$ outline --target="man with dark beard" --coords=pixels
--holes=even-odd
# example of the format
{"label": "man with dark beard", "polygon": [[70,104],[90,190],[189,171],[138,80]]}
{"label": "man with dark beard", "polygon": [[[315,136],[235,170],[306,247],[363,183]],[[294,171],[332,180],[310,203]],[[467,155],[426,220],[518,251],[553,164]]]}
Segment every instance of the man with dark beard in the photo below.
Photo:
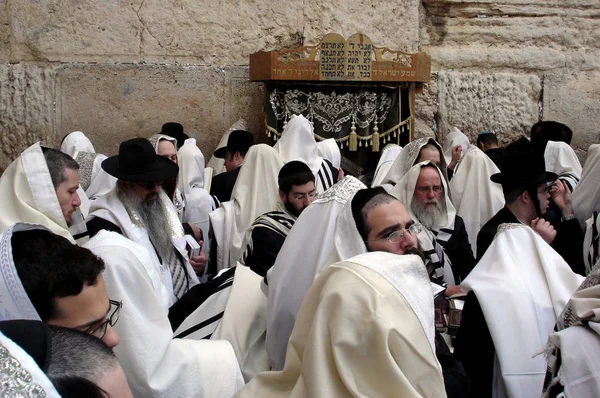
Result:
{"label": "man with dark beard", "polygon": [[148,139],[136,138],[121,143],[118,156],[109,157],[102,164],[102,168],[109,174],[119,179],[116,186],[110,193],[96,200],[90,210],[88,222],[91,237],[102,229],[116,232],[145,247],[161,266],[163,283],[171,294],[171,304],[178,300],[193,286],[199,283],[196,274],[201,273],[206,264],[206,257],[202,252],[198,255],[190,255],[186,250],[186,238],[175,208],[161,187],[162,181],[173,178],[178,172],[179,168],[175,163],[157,154]]}
{"label": "man with dark beard", "polygon": [[263,214],[256,219],[246,234],[247,247],[241,262],[263,277],[273,265],[282,246],[290,230],[303,210],[311,204],[316,195],[315,178],[309,167],[301,161],[290,161],[281,168],[278,176],[279,194],[281,202],[277,204],[277,210]]}

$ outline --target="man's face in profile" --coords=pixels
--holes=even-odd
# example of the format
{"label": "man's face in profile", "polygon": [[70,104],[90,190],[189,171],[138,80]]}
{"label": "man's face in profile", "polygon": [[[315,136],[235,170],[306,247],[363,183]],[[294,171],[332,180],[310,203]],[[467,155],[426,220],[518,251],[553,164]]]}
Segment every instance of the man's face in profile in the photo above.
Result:
{"label": "man's face in profile", "polygon": [[77,192],[79,185],[79,176],[77,170],[66,168],[64,171],[64,181],[57,186],[56,193],[63,215],[68,226],[72,225],[72,215],[82,203]]}
{"label": "man's face in profile", "polygon": [[417,246],[417,241],[415,236],[407,230],[414,223],[411,219],[406,209],[402,203],[398,201],[393,201],[389,203],[382,204],[368,211],[366,219],[366,226],[369,232],[367,239],[366,246],[369,251],[382,251],[401,255],[413,253]]}

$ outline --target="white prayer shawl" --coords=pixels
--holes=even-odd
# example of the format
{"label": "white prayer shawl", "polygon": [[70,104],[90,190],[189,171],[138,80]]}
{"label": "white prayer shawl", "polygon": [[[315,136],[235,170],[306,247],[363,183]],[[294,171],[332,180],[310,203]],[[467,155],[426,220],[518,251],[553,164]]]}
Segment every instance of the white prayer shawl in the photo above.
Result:
{"label": "white prayer shawl", "polygon": [[178,152],[178,162],[180,169],[178,183],[179,190],[183,193],[186,205],[183,212],[182,222],[191,222],[202,230],[204,238],[203,248],[208,258],[210,245],[209,238],[209,231],[210,225],[209,214],[215,209],[215,202],[211,196],[204,188],[204,156],[196,144],[196,140],[192,138],[186,140],[184,144]]}
{"label": "white prayer shawl", "polygon": [[324,140],[317,143],[318,154],[322,157],[330,161],[335,168],[338,169],[341,167],[341,154],[340,149],[334,138],[330,138]]}
{"label": "white prayer shawl", "polygon": [[217,270],[233,267],[241,257],[246,246],[245,237],[246,231],[258,216],[267,212],[274,210],[279,199],[278,192],[278,173],[284,163],[276,150],[265,144],[258,144],[252,146],[247,153],[232,192],[231,200],[220,204],[220,208],[209,214],[211,225],[217,244]]}
{"label": "white prayer shawl", "polygon": [[0,321],[15,320],[21,319],[28,320],[41,320],[35,308],[31,302],[23,286],[15,266],[12,251],[12,244],[11,239],[14,232],[36,229],[48,229],[41,226],[32,224],[19,223],[10,227],[3,232],[0,238],[0,272],[2,277],[0,280]]}
{"label": "white prayer shawl", "polygon": [[585,221],[591,217],[593,212],[600,211],[600,144],[594,144],[589,147],[587,154],[587,158],[585,163],[580,181],[573,193],[572,200],[574,212],[583,228]]}
{"label": "white prayer shawl", "polygon": [[[58,235],[68,239],[75,244],[74,236],[87,232],[81,211],[77,210],[72,214],[72,225],[69,230],[60,206],[47,164],[41,149],[40,143],[36,143],[22,152],[20,156],[9,165],[0,178],[0,232],[4,231],[14,224],[21,222],[41,225]],[[87,238],[78,239],[81,244]]]}
{"label": "white prayer shawl", "polygon": [[317,198],[298,218],[285,241],[272,268],[267,275],[268,279],[268,303],[267,350],[272,370],[281,370],[284,364],[287,345],[301,303],[317,275],[334,248],[334,233],[336,229],[337,219],[344,206],[354,195],[358,190],[366,188],[364,184],[352,176],[347,176]]}
{"label": "white prayer shawl", "polygon": [[[178,173],[175,189],[173,196],[172,201],[177,211],[177,214],[180,221],[183,221],[183,213],[186,206],[182,192],[179,188],[179,175]],[[148,139],[154,148],[156,153],[158,154],[159,147],[159,143],[164,140],[171,142],[174,146],[176,150],[177,146],[177,141],[175,138],[165,135],[159,134],[155,134]]]}
{"label": "white prayer shawl", "polygon": [[477,235],[485,223],[491,219],[495,214],[503,208],[505,202],[501,185],[491,182],[490,175],[501,172],[493,161],[482,151],[472,144],[460,160],[460,168],[457,168],[449,185],[452,193],[452,201],[458,215],[463,219],[473,252],[477,254],[476,247]]}
{"label": "white prayer shawl", "polygon": [[94,153],[96,152],[94,147],[90,140],[80,131],[76,131],[67,135],[64,139],[61,145],[60,150],[65,153],[74,158],[77,152],[89,152]]}
{"label": "white prayer shawl", "polygon": [[389,171],[383,180],[381,184],[388,192],[390,191],[392,186],[397,184],[410,168],[414,166],[419,156],[421,149],[428,144],[432,144],[438,148],[440,152],[440,163],[439,167],[447,182],[447,164],[440,145],[439,143],[432,138],[421,138],[407,144],[402,150],[390,168]]}
{"label": "white prayer shawl", "polygon": [[571,191],[573,191],[577,185],[582,175],[582,167],[576,154],[569,144],[564,142],[548,141],[544,155],[546,167],[546,171],[553,172],[558,175],[559,179],[565,181],[570,187]]}
{"label": "white prayer shawl", "polygon": [[[227,142],[231,131],[238,130],[247,130],[247,122],[243,119],[238,119],[234,124],[230,126],[228,130],[224,133],[219,142],[217,146],[217,149],[227,146]],[[213,169],[213,177],[221,173],[226,171],[224,165],[224,159],[215,157],[213,154],[207,164],[206,167]]]}
{"label": "white prayer shawl", "polygon": [[402,149],[402,147],[396,144],[387,144],[384,148],[382,152],[376,168],[372,182],[371,187],[375,187],[381,185],[383,181],[390,169],[392,165],[400,153]]}
{"label": "white prayer shawl", "polygon": [[480,304],[495,347],[497,361],[494,370],[495,376],[493,394],[497,397],[535,397],[540,396],[547,364],[542,356],[534,356],[544,348],[546,342],[570,297],[584,278],[574,273],[560,255],[529,227],[521,224],[502,224],[493,242],[478,264],[461,285],[467,291],[474,291]]}
{"label": "white prayer shawl", "polygon": [[[163,283],[168,290],[170,298],[169,305],[171,305],[177,300],[174,294],[171,275],[168,264],[162,264],[151,242],[145,227],[137,217],[132,218],[118,196],[116,187],[108,194],[93,201],[90,211],[89,219],[94,217],[98,217],[114,224],[120,228],[122,233],[126,238],[143,246],[148,252],[151,258],[156,262],[157,266],[161,271]],[[177,217],[176,210],[167,195],[161,190],[158,198],[164,207],[168,220],[168,225],[165,226],[165,233],[169,234],[174,246],[184,258],[184,265],[188,278],[190,288],[199,283],[199,281],[189,261],[188,253],[185,249],[186,245],[183,229]]]}
{"label": "white prayer shawl", "polygon": [[0,361],[0,379],[3,383],[0,387],[0,393],[5,397],[31,397],[60,398],[60,396],[51,382],[33,358],[22,348],[0,332],[0,349],[3,352]]}
{"label": "white prayer shawl", "polygon": [[115,187],[117,179],[104,171],[101,167],[102,162],[107,158],[105,155],[88,152],[77,152],[74,158],[80,166],[79,174],[81,187],[85,190],[86,197],[90,200],[94,200],[99,197],[107,194]]}
{"label": "white prayer shawl", "polygon": [[323,163],[323,157],[319,155],[316,141],[315,141],[313,128],[309,120],[302,115],[293,115],[289,120],[280,138],[274,146],[279,153],[281,157],[286,163],[290,161],[297,160],[301,161],[308,165],[312,172],[316,176]]}
{"label": "white prayer shawl", "polygon": [[595,264],[600,260],[600,212],[594,212],[592,216],[585,222],[585,231],[583,249],[584,260],[586,275],[590,273]]}
{"label": "white prayer shawl", "polygon": [[419,257],[414,255],[399,256],[394,254],[377,252],[364,254],[329,266],[316,279],[303,301],[289,342],[286,362],[283,371],[261,373],[239,392],[235,397],[340,397],[344,396],[367,397],[388,397],[392,395],[404,397],[446,397],[440,365],[435,355],[433,313],[433,299],[424,266]]}
{"label": "white prayer shawl", "polygon": [[[452,149],[459,144],[462,148],[460,159],[465,155],[470,145],[468,137],[457,128],[453,127],[449,133],[445,137],[443,146],[444,156],[447,164],[450,164],[452,159]],[[458,168],[455,168],[455,173]]]}
{"label": "white prayer shawl", "polygon": [[133,242],[118,234],[106,231],[101,231],[86,244],[87,248],[104,260],[106,268],[103,274],[110,299],[122,301],[123,305],[118,323],[113,327],[120,337],[120,343],[114,350],[125,373],[134,397],[230,397],[244,384],[232,345],[226,341],[175,339],[168,318],[169,294],[165,289],[161,275],[162,271],[155,260],[143,246]]}

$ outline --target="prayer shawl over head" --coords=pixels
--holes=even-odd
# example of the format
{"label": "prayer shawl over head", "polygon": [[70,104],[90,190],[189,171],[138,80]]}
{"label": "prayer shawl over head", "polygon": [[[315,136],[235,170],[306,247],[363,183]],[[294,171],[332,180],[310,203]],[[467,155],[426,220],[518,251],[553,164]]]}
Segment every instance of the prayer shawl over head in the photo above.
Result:
{"label": "prayer shawl over head", "polygon": [[178,163],[180,170],[179,175],[178,186],[185,199],[185,206],[183,213],[182,221],[192,223],[202,229],[204,240],[203,248],[208,258],[210,245],[209,238],[209,230],[210,224],[209,217],[209,213],[215,209],[216,203],[208,192],[204,188],[204,156],[196,144],[196,140],[192,138],[186,140],[184,144],[178,152]]}
{"label": "prayer shawl over head", "polygon": [[247,153],[233,189],[230,201],[221,203],[221,207],[210,214],[211,225],[217,244],[217,270],[233,267],[242,256],[245,245],[244,239],[247,230],[258,216],[267,212],[274,210],[279,199],[278,192],[278,173],[284,163],[276,150],[265,144],[258,144],[252,146]]}
{"label": "prayer shawl over head", "polygon": [[340,149],[336,142],[334,138],[330,138],[324,140],[317,143],[318,154],[322,157],[330,161],[335,168],[338,169],[341,167],[341,154]]}
{"label": "prayer shawl over head", "polygon": [[44,372],[32,357],[22,348],[10,339],[0,332],[0,350],[2,354],[0,361],[0,379],[2,383],[0,387],[0,394],[4,397],[31,397],[60,398],[59,394]]}
{"label": "prayer shawl over head", "polygon": [[588,148],[587,157],[579,183],[574,191],[572,200],[574,212],[582,226],[585,224],[586,220],[590,218],[593,212],[600,211],[600,144],[593,144]]}
{"label": "prayer shawl over head", "polygon": [[[462,159],[466,153],[470,145],[468,137],[457,128],[453,127],[450,132],[446,135],[443,146],[444,156],[447,164],[450,164],[452,159],[452,151],[455,146],[460,145],[462,149],[460,157]],[[455,170],[456,173],[456,167]]]}
{"label": "prayer shawl over head", "polygon": [[419,247],[431,261],[427,266],[430,276],[435,281],[441,279],[446,283],[451,284],[455,284],[455,280],[450,262],[443,250],[435,241],[442,241],[447,242],[451,237],[454,232],[454,226],[456,215],[456,211],[448,195],[448,185],[441,171],[429,161],[425,161],[412,166],[402,178],[392,189],[390,194],[397,198],[407,209],[410,216],[413,221],[418,221],[418,217],[413,212],[411,206],[414,199],[414,195],[416,184],[422,168],[428,165],[432,165],[439,172],[444,191],[442,200],[444,200],[446,211],[435,228],[430,230],[424,228],[417,236]]}
{"label": "prayer shawl over head", "polygon": [[76,240],[81,244],[87,239],[87,231],[83,217],[78,208],[72,215],[72,227],[68,227],[59,203],[46,161],[44,157],[40,143],[36,143],[22,152],[20,156],[9,165],[0,178],[0,231],[4,231],[11,226],[20,222],[42,225],[54,233],[68,239],[74,244]]}
{"label": "prayer shawl over head", "polygon": [[558,175],[559,179],[565,181],[569,186],[572,192],[575,189],[582,175],[582,167],[574,151],[569,144],[564,142],[548,141],[544,155],[546,167],[546,171],[554,173]]}
{"label": "prayer shawl over head", "polygon": [[600,263],[597,263],[593,270],[584,281],[573,295],[565,308],[557,325],[558,332],[550,334],[547,351],[548,370],[544,384],[543,398],[550,398],[563,397],[567,398],[584,397],[600,397],[600,361],[598,353],[600,352]]}
{"label": "prayer shawl over head", "polygon": [[[231,132],[235,130],[248,130],[247,124],[245,120],[239,119],[224,133],[222,137],[217,146],[217,149],[227,146],[228,139]],[[226,171],[224,165],[224,158],[218,158],[213,155],[210,159],[206,166],[213,169],[213,177],[221,173]]]}
{"label": "prayer shawl over head", "polygon": [[494,371],[495,376],[493,390],[496,397],[534,397],[539,396],[546,368],[544,357],[534,355],[543,349],[546,342],[570,297],[584,279],[572,271],[567,263],[536,233],[529,227],[519,224],[502,224],[495,238],[483,257],[462,284],[464,289],[475,293],[480,304],[495,348],[497,360]]}
{"label": "prayer shawl over head", "polygon": [[[177,210],[178,218],[182,221],[184,209],[186,205],[182,193],[178,187],[179,185],[178,181],[179,177],[179,173],[176,178],[175,191],[173,194],[172,202]],[[159,147],[159,143],[164,140],[171,142],[177,151],[177,139],[166,135],[159,134],[155,134],[148,139],[154,148],[156,153],[158,154]]]}
{"label": "prayer shawl over head", "polygon": [[107,158],[105,155],[98,154],[90,152],[77,152],[74,158],[80,166],[79,172],[80,180],[80,187],[84,190],[86,195],[90,200],[94,200],[99,197],[107,194],[115,187],[117,179],[104,171],[101,167],[102,162]]}
{"label": "prayer shawl over head", "polygon": [[[114,224],[119,227],[123,236],[143,246],[156,263],[162,274],[164,285],[168,287],[170,298],[170,305],[177,301],[173,291],[173,282],[167,258],[163,258],[163,263],[159,258],[149,237],[148,233],[139,216],[134,209],[127,208],[119,198],[115,187],[109,194],[99,198],[92,202],[89,219],[98,217]],[[183,228],[179,221],[175,207],[161,188],[158,198],[163,207],[168,220],[165,231],[170,237],[175,248],[184,259],[183,263],[187,276],[187,280],[190,288],[199,283],[198,279],[190,264],[185,246],[186,245]]]}
{"label": "prayer shawl over head", "polygon": [[426,272],[420,257],[413,255],[400,256],[388,253],[377,252],[363,254],[327,267],[314,282],[303,301],[289,342],[285,365],[282,371],[261,373],[239,392],[235,397],[340,397],[344,396],[387,397],[391,394],[403,397],[446,397],[441,369],[435,355],[433,311],[433,300]]}
{"label": "prayer shawl over head", "polygon": [[383,181],[390,169],[392,165],[400,153],[402,149],[402,147],[396,144],[387,144],[384,148],[382,152],[376,168],[372,182],[371,187],[375,187],[381,185]]}
{"label": "prayer shawl over head", "polygon": [[161,267],[144,247],[114,232],[101,231],[84,246],[104,260],[106,268],[103,274],[110,299],[122,301],[123,305],[118,323],[113,327],[120,337],[120,343],[114,350],[126,374],[129,385],[135,397],[230,397],[244,384],[232,345],[226,341],[192,340],[175,338],[168,318],[169,294],[163,280]]}
{"label": "prayer shawl over head", "polygon": [[89,152],[94,153],[96,152],[94,147],[90,140],[80,131],[76,131],[67,135],[64,139],[61,145],[60,150],[65,153],[74,158],[77,152]]}
{"label": "prayer shawl over head", "polygon": [[440,145],[439,143],[432,138],[421,138],[407,144],[402,150],[391,167],[388,173],[380,184],[385,187],[388,192],[391,190],[390,186],[396,185],[412,166],[413,167],[416,163],[422,148],[428,144],[431,144],[438,148],[440,155],[440,163],[439,167],[446,181],[448,181],[447,176],[447,164]]}
{"label": "prayer shawl over head", "polygon": [[268,304],[267,349],[272,369],[281,370],[285,362],[286,347],[301,303],[308,290],[334,248],[334,233],[336,229],[337,219],[344,206],[354,195],[360,189],[366,188],[360,181],[353,177],[347,176],[317,198],[312,204],[301,213],[284,243],[273,266],[267,275],[268,281]]}
{"label": "prayer shawl over head", "polygon": [[477,253],[476,246],[477,236],[483,225],[502,209],[505,203],[501,185],[491,182],[490,175],[501,172],[493,161],[482,151],[471,144],[459,163],[461,169],[457,168],[449,185],[452,193],[452,201],[458,215],[463,219],[474,254]]}

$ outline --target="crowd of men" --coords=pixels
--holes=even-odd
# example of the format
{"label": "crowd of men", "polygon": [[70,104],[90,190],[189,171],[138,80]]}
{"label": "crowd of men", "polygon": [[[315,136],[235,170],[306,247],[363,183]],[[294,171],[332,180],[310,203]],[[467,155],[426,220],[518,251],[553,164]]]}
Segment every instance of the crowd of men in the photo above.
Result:
{"label": "crowd of men", "polygon": [[343,175],[340,150],[334,139],[317,143],[311,122],[302,115],[293,115],[275,146],[256,143],[254,134],[236,126],[226,133],[208,164],[194,138],[189,138],[180,123],[166,123],[158,134],[122,141],[115,156],[100,155],[82,131],[66,135],[57,150],[35,142],[10,164],[0,178],[0,353],[1,396],[100,397],[312,397],[349,396],[380,397],[600,397],[600,180],[600,144],[591,145],[583,168],[570,144],[573,132],[560,122],[538,122],[529,135],[501,148],[494,132],[479,133],[475,145],[456,127],[447,133],[442,147],[434,138],[418,138],[402,148],[392,143],[383,149],[373,177]]}

